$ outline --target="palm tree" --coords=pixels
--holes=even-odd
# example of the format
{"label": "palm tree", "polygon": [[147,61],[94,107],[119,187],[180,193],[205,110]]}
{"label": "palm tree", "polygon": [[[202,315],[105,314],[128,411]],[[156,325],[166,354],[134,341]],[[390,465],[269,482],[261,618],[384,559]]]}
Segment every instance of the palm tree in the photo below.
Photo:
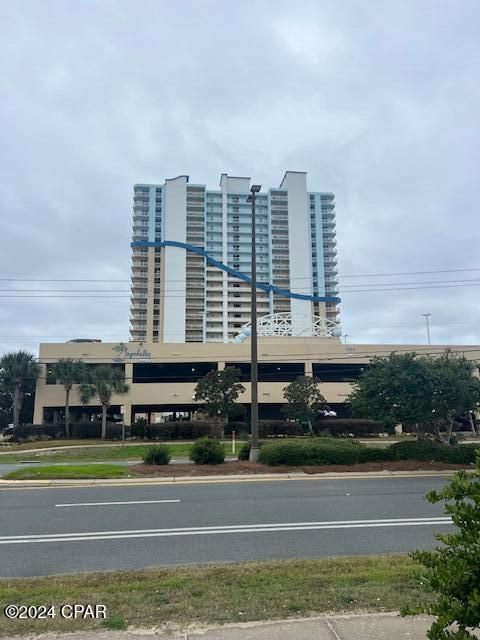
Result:
{"label": "palm tree", "polygon": [[61,359],[51,367],[52,375],[65,387],[65,429],[66,437],[70,438],[70,420],[69,405],[70,393],[74,383],[80,384],[83,380],[84,376],[84,363],[80,360],[69,358]]}
{"label": "palm tree", "polygon": [[16,352],[5,354],[0,358],[0,386],[3,390],[12,393],[14,436],[19,426],[20,413],[22,406],[24,393],[27,388],[31,387],[38,377],[40,368],[35,359],[35,356],[25,351]]}
{"label": "palm tree", "polygon": [[101,438],[106,439],[106,426],[107,410],[111,403],[112,394],[123,395],[129,392],[129,385],[125,383],[124,373],[120,369],[106,365],[101,365],[96,367],[92,367],[83,383],[80,386],[79,392],[82,403],[86,404],[96,396],[99,398],[102,409],[102,419]]}

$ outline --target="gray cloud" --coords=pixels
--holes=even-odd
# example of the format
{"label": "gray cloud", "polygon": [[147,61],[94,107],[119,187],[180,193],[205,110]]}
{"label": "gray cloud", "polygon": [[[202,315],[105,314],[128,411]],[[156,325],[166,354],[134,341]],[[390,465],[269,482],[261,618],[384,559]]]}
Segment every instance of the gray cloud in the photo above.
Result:
{"label": "gray cloud", "polygon": [[[278,185],[286,169],[308,171],[310,188],[336,192],[340,270],[343,275],[477,268],[479,180],[480,47],[478,39],[480,8],[476,0],[406,1],[253,2],[229,3],[218,0],[65,2],[58,0],[4,0],[0,7],[0,127],[2,134],[0,197],[1,217],[0,278],[129,279],[132,184],[188,173],[193,181],[215,186],[221,172],[251,176],[264,185]],[[434,342],[475,343],[479,342],[477,286],[366,293],[346,292],[359,283],[475,279],[480,272],[358,279],[342,278],[342,320],[352,342],[417,342],[426,339],[421,313],[431,311]],[[0,351],[21,347],[35,349],[41,335],[61,340],[86,334],[117,340],[128,335],[128,281],[95,286],[99,289],[117,289],[124,298],[0,299]],[[1,288],[74,288],[60,283],[6,283]],[[94,284],[78,283],[77,289],[93,288]]]}

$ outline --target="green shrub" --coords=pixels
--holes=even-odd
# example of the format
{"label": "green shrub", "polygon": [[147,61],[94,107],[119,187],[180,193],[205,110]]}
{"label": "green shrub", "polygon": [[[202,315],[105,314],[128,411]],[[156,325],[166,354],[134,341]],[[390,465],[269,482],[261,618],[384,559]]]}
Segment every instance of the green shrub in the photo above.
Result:
{"label": "green shrub", "polygon": [[233,431],[235,431],[237,436],[241,432],[249,432],[249,426],[246,422],[242,421],[230,421],[225,427],[225,436],[230,437]]}
{"label": "green shrub", "polygon": [[401,613],[412,615],[423,613],[437,616],[426,635],[432,640],[473,640],[478,637],[473,630],[480,628],[480,601],[479,592],[480,558],[479,546],[480,538],[480,458],[478,458],[476,474],[468,475],[464,472],[456,474],[448,485],[439,491],[431,491],[426,497],[432,503],[444,502],[444,513],[452,518],[454,527],[448,534],[437,534],[436,538],[443,544],[432,551],[418,551],[411,554],[413,559],[423,565],[422,578],[434,596],[434,600]]}
{"label": "green shrub", "polygon": [[145,437],[150,440],[169,440],[173,439],[174,429],[169,425],[174,423],[161,423],[159,424],[154,424],[146,425],[144,429]]}
{"label": "green shrub", "polygon": [[299,423],[285,420],[261,420],[259,423],[259,437],[264,438],[284,436],[291,437],[304,435],[302,427]]}
{"label": "green shrub", "polygon": [[[65,437],[65,431],[64,422],[56,424],[47,423],[40,425],[26,424],[20,425],[16,433],[16,439],[20,441],[30,439],[36,439],[48,436],[56,439]],[[71,437],[75,439],[89,439],[100,438],[101,434],[101,422],[70,422]],[[118,423],[107,422],[107,439],[120,439],[122,436],[122,425]],[[125,429],[127,438],[130,431],[130,426]]]}
{"label": "green shrub", "polygon": [[137,438],[144,439],[145,435],[145,431],[146,421],[144,418],[138,418],[131,426],[131,435],[133,438]]}
{"label": "green shrub", "polygon": [[375,462],[382,462],[394,460],[394,457],[392,453],[389,448],[382,448],[364,447],[358,451],[359,456],[358,463]]}
{"label": "green shrub", "polygon": [[143,460],[145,464],[150,465],[168,465],[171,460],[170,448],[166,445],[155,445],[148,448],[143,456]]}
{"label": "green shrub", "polygon": [[[291,437],[299,436],[303,435],[303,431],[302,427],[299,423],[286,420],[259,420],[259,438],[280,437],[284,436]],[[230,422],[225,429],[225,435],[229,437],[234,429],[237,435],[242,432],[248,432],[250,429],[250,425],[245,422],[236,421],[238,422]]]}
{"label": "green shrub", "polygon": [[220,464],[224,462],[224,452],[222,444],[216,439],[208,437],[203,437],[196,441],[192,446],[190,450],[190,459],[196,464]]}
{"label": "green shrub", "polygon": [[[239,450],[238,457],[239,460],[249,460],[250,452],[250,442],[248,441],[243,443]],[[261,448],[262,447],[264,443],[260,442],[259,443],[259,448]]]}
{"label": "green shrub", "polygon": [[387,431],[380,422],[366,419],[346,418],[319,418],[314,425],[314,431],[316,434],[323,433],[327,433],[334,437],[349,437],[351,433],[355,437],[359,437],[378,436],[379,432]]}
{"label": "green shrub", "polygon": [[193,440],[200,437],[208,436],[217,437],[219,434],[219,426],[213,422],[191,421],[173,421],[165,423],[155,424],[145,426],[145,435],[148,439],[167,440]]}
{"label": "green shrub", "polygon": [[479,445],[447,445],[432,441],[426,440],[408,441],[392,444],[389,448],[393,459],[400,460],[435,461],[456,464],[470,464],[475,462],[475,455]]}
{"label": "green shrub", "polygon": [[269,465],[326,465],[331,464],[346,465],[375,460],[385,459],[391,456],[383,450],[369,449],[355,441],[340,441],[326,438],[285,441],[276,443],[265,443],[260,451],[259,461]]}
{"label": "green shrub", "polygon": [[198,422],[193,422],[191,432],[191,438],[195,439],[208,436],[213,437],[219,438],[221,433],[221,427],[219,424]]}
{"label": "green shrub", "polygon": [[238,457],[239,460],[249,460],[250,450],[250,444],[249,442],[245,442],[240,448],[239,450]]}

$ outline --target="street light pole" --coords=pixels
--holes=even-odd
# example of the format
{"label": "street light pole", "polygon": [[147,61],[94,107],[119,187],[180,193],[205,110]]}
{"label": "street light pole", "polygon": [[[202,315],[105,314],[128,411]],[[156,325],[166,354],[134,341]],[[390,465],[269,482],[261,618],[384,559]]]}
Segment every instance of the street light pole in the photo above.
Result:
{"label": "street light pole", "polygon": [[425,317],[426,322],[427,340],[429,345],[431,345],[431,341],[430,328],[429,319],[432,314],[430,313],[426,313],[421,315]]}
{"label": "street light pole", "polygon": [[259,453],[258,414],[258,354],[257,339],[256,276],[256,224],[255,203],[256,195],[261,189],[261,185],[252,185],[250,190],[251,194],[247,201],[251,202],[251,234],[252,238],[251,247],[251,442],[249,460],[255,462],[258,460]]}
{"label": "street light pole", "polygon": [[344,334],[344,343],[346,346],[347,342],[347,337],[349,337],[349,334]]}

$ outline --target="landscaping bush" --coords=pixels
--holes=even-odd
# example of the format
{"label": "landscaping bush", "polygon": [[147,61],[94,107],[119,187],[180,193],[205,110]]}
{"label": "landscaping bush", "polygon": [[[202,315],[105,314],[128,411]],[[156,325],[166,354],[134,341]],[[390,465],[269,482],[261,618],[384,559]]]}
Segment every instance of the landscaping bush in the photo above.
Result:
{"label": "landscaping bush", "polygon": [[261,420],[259,423],[259,438],[278,437],[284,436],[289,437],[299,436],[303,435],[303,428],[299,423],[285,420]]}
{"label": "landscaping bush", "polygon": [[[70,425],[71,433],[71,437],[74,439],[101,439],[101,422],[86,422],[84,423],[80,422],[78,423],[74,423]],[[122,425],[117,423],[107,422],[107,431],[106,435],[107,439],[121,439],[122,435]],[[126,438],[128,436],[130,429],[126,427]]]}
{"label": "landscaping bush", "polygon": [[249,424],[243,421],[230,421],[225,427],[225,436],[231,437],[232,431],[235,431],[237,438],[239,433],[244,432],[249,432],[250,427]]}
{"label": "landscaping bush", "polygon": [[57,439],[65,437],[65,429],[64,424],[60,423],[61,424],[53,424],[35,425],[31,424],[21,425],[16,431],[16,440],[38,439],[48,437]]}
{"label": "landscaping bush", "polygon": [[[480,447],[476,445],[446,445],[431,441],[409,441],[394,444],[387,448],[375,448],[362,445],[355,441],[349,440],[344,441],[328,438],[317,438],[274,443],[265,443],[260,451],[259,461],[271,465],[317,465],[326,464],[347,465],[359,463],[404,460],[442,462],[456,464],[470,464],[475,462],[476,452]],[[242,451],[242,456],[248,453]]]}
{"label": "landscaping bush", "polygon": [[250,450],[250,444],[249,442],[245,442],[240,448],[239,450],[238,457],[239,460],[249,460]]}
{"label": "landscaping bush", "polygon": [[143,418],[139,418],[132,424],[131,429],[131,436],[134,438],[138,438],[143,439],[145,438],[145,434],[146,420]]}
{"label": "landscaping bush", "polygon": [[378,434],[387,430],[382,423],[366,419],[344,418],[319,418],[314,425],[314,434],[327,433],[334,437],[349,437],[351,433],[355,437],[379,436]]}
{"label": "landscaping bush", "polygon": [[145,464],[150,465],[168,465],[171,460],[170,448],[166,445],[156,445],[148,447],[148,448],[143,456],[143,460]]}
{"label": "landscaping bush", "polygon": [[382,449],[370,449],[354,441],[341,441],[323,438],[295,440],[285,442],[273,443],[265,443],[260,450],[259,461],[269,465],[317,465],[328,464],[347,465],[374,460],[379,460],[389,458],[389,453]]}
{"label": "landscaping bush", "polygon": [[192,422],[192,428],[191,435],[192,439],[195,439],[208,436],[213,437],[219,438],[221,434],[221,425],[212,423]]}
{"label": "landscaping bush", "polygon": [[394,456],[389,447],[385,448],[375,448],[366,446],[361,448],[358,452],[359,457],[358,461],[359,463],[376,462],[382,462],[394,460]]}
{"label": "landscaping bush", "polygon": [[447,445],[428,440],[422,440],[418,441],[408,441],[392,444],[389,449],[394,460],[438,461],[455,464],[469,464],[475,462],[475,454],[480,445]]}
{"label": "landscaping bush", "polygon": [[473,640],[479,636],[474,632],[480,625],[479,573],[480,567],[479,541],[480,537],[480,457],[478,457],[476,473],[470,475],[464,472],[456,473],[450,483],[439,491],[432,491],[427,494],[426,499],[433,504],[444,501],[444,513],[453,519],[454,529],[446,534],[436,534],[436,539],[443,544],[432,551],[417,551],[411,554],[412,558],[423,565],[421,575],[433,597],[414,607],[408,608],[401,613],[410,615],[425,614],[437,616],[426,635],[432,640]]}
{"label": "landscaping bush", "polygon": [[223,447],[219,440],[209,437],[203,437],[196,441],[192,446],[190,450],[190,459],[196,464],[220,464],[224,462],[224,452]]}
{"label": "landscaping bush", "polygon": [[[20,426],[15,437],[19,440],[23,440],[41,438],[46,436],[57,439],[65,438],[65,428],[63,422],[56,424],[51,424],[35,425],[29,424]],[[79,422],[70,424],[71,436],[74,439],[93,439],[101,437],[101,422]],[[107,422],[107,439],[121,439],[122,433],[122,424]],[[129,435],[129,428],[126,428],[126,435]]]}
{"label": "landscaping bush", "polygon": [[161,423],[159,424],[154,424],[146,425],[144,429],[145,438],[149,440],[171,440],[175,431],[171,425],[174,423]]}
{"label": "landscaping bush", "polygon": [[[295,422],[284,420],[259,420],[259,438],[280,437],[284,436],[291,437],[299,436],[303,435],[303,430],[301,425]],[[250,427],[249,423],[237,421],[238,422],[231,422],[225,427],[225,436],[231,436],[231,432],[234,430],[237,436],[241,433],[247,433],[250,431]]]}
{"label": "landscaping bush", "polygon": [[205,424],[205,423],[185,421],[176,421],[171,423],[171,427],[173,431],[172,439],[179,440],[188,440],[193,439],[193,429],[196,424],[197,427],[201,424]]}
{"label": "landscaping bush", "polygon": [[159,440],[193,440],[197,438],[206,436],[217,437],[220,431],[219,425],[211,422],[189,421],[173,421],[164,423],[154,424],[145,426],[145,434],[148,439]]}

